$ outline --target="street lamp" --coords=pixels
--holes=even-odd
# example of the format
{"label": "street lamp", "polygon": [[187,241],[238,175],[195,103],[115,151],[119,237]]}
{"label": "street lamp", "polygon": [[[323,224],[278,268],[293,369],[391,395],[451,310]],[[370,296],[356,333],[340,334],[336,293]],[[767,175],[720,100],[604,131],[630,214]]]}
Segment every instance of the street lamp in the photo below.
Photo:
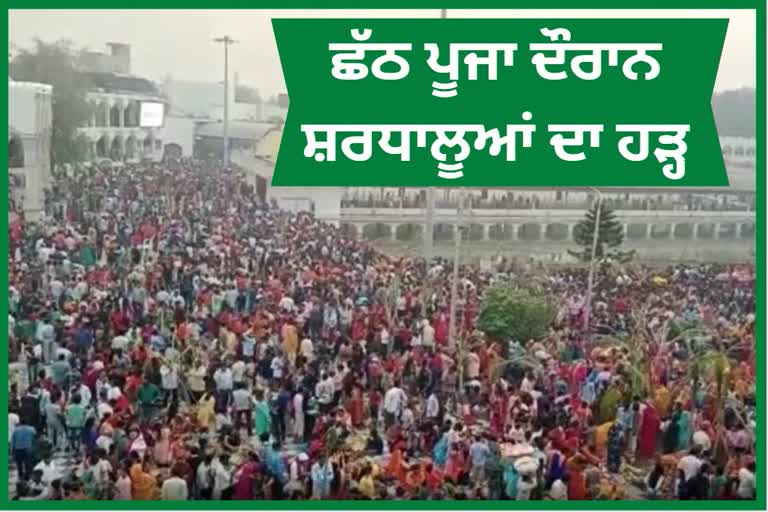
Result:
{"label": "street lamp", "polygon": [[[426,199],[425,212],[424,240],[423,254],[428,269],[433,256],[434,213],[435,195],[435,187],[427,187],[425,201]],[[443,19],[447,18],[447,9],[440,9],[440,18]]]}
{"label": "street lamp", "polygon": [[449,315],[449,341],[450,345],[456,352],[456,357],[459,370],[459,392],[463,390],[464,363],[463,359],[464,355],[464,351],[463,342],[459,343],[457,339],[457,313],[459,268],[461,260],[461,243],[465,227],[463,214],[465,194],[464,188],[459,188],[459,200],[457,212],[457,220],[454,231],[454,251],[453,272],[451,286],[450,306]]}
{"label": "street lamp", "polygon": [[238,42],[226,35],[225,36],[214,38],[213,41],[224,45],[224,115],[223,138],[223,144],[224,166],[229,167],[229,139],[228,135],[229,123],[229,109],[228,70],[228,50],[229,46]]}
{"label": "street lamp", "polygon": [[587,332],[587,342],[591,339],[590,319],[591,313],[591,306],[594,280],[595,262],[599,232],[600,219],[602,206],[602,194],[597,188],[590,189],[597,194],[597,206],[595,220],[595,225],[593,231],[591,254],[585,305],[584,325]]}

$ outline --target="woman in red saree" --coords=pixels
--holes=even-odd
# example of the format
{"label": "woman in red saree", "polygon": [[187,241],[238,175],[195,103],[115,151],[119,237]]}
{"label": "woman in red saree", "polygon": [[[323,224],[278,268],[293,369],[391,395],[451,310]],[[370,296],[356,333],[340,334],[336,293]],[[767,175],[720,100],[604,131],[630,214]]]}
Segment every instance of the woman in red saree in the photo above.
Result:
{"label": "woman in red saree", "polygon": [[444,472],[445,478],[451,481],[455,484],[458,483],[461,476],[465,469],[466,462],[461,444],[451,448],[450,448]]}
{"label": "woman in red saree", "polygon": [[434,320],[433,324],[434,332],[435,330],[434,337],[435,341],[438,345],[442,346],[446,344],[448,340],[449,328],[448,319],[445,313],[441,312]]}
{"label": "woman in red saree", "polygon": [[351,395],[347,404],[347,410],[351,417],[351,422],[353,427],[359,427],[363,424],[364,418],[364,403],[362,390],[358,384],[354,384],[352,388]]}
{"label": "woman in red saree", "polygon": [[640,422],[640,426],[638,434],[638,443],[637,452],[640,457],[651,460],[656,456],[657,439],[660,428],[660,419],[656,408],[648,401],[643,410]]}
{"label": "woman in red saree", "polygon": [[499,436],[504,434],[506,430],[505,426],[508,415],[507,404],[508,406],[508,399],[506,393],[501,385],[497,385],[494,389],[491,401],[491,411],[490,426],[492,434]]}
{"label": "woman in red saree", "polygon": [[254,484],[257,476],[260,470],[260,467],[255,455],[251,454],[248,458],[235,473],[235,480],[232,498],[234,500],[251,500],[255,499],[255,488]]}
{"label": "woman in red saree", "polygon": [[435,491],[441,488],[443,484],[443,475],[442,471],[431,463],[428,463],[425,471],[426,475],[426,484],[430,491]]}
{"label": "woman in red saree", "polygon": [[351,328],[352,340],[357,341],[366,339],[367,335],[367,330],[365,324],[364,314],[357,309],[353,315],[352,325]]}

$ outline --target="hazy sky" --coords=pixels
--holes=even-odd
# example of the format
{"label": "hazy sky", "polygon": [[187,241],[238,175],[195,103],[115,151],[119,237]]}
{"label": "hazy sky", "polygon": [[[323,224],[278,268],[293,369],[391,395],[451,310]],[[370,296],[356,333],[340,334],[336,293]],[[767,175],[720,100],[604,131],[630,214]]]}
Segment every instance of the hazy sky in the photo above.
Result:
{"label": "hazy sky", "polygon": [[[240,81],[258,88],[264,96],[286,91],[270,21],[271,17],[439,17],[439,10],[327,10],[321,11],[303,10],[10,10],[9,15],[9,42],[26,47],[35,37],[50,41],[64,38],[72,40],[76,45],[102,51],[106,42],[122,42],[132,45],[132,69],[134,73],[160,82],[167,74],[182,80],[217,81],[222,74],[223,59],[221,46],[211,42],[211,38],[227,34],[240,42],[230,49],[231,69],[239,73]],[[726,90],[755,85],[755,16],[752,10],[722,10],[718,11],[694,10],[635,11],[585,10],[572,11],[536,10],[448,10],[450,18],[473,17],[728,17],[730,21],[715,90]]]}

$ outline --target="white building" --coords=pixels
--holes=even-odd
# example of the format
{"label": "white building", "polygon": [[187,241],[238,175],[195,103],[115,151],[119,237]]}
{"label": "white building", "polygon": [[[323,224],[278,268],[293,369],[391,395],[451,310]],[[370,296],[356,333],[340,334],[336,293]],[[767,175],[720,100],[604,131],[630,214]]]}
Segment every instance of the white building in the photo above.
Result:
{"label": "white building", "polygon": [[268,201],[275,201],[281,208],[296,211],[312,211],[316,217],[338,225],[341,213],[341,201],[344,189],[332,187],[277,187],[271,185],[274,168],[283,132],[282,126],[277,125],[272,129],[266,132],[260,139],[256,141],[252,149],[232,153],[232,162],[239,165],[245,169],[256,186],[257,192]]}
{"label": "white building", "polygon": [[166,100],[151,81],[131,74],[130,46],[122,43],[108,43],[109,53],[85,52],[77,62],[81,78],[88,83],[89,91],[86,97],[92,108],[91,117],[87,126],[80,130],[86,136],[90,144],[88,158],[98,160],[105,159],[135,161],[144,159],[159,160],[163,154],[162,126],[148,126],[142,123],[141,110],[144,103],[165,104]]}
{"label": "white building", "polygon": [[9,159],[9,196],[19,209],[23,209],[27,220],[34,222],[41,218],[44,208],[44,190],[50,177],[52,118],[52,87],[46,84],[9,81],[8,94],[9,113],[8,117],[9,127],[8,153]]}
{"label": "white building", "polygon": [[[223,82],[203,82],[179,80],[167,77],[161,86],[162,92],[168,103],[168,113],[162,133],[164,144],[171,148],[174,155],[186,157],[194,156],[196,146],[201,150],[197,153],[208,154],[212,146],[210,138],[222,139],[222,126],[224,115],[224,89]],[[237,73],[234,80],[229,80],[228,98],[230,127],[229,133],[231,150],[235,152],[245,139],[252,142],[260,138],[266,128],[284,120],[287,112],[287,104],[273,104],[262,101],[246,103],[237,101]]]}

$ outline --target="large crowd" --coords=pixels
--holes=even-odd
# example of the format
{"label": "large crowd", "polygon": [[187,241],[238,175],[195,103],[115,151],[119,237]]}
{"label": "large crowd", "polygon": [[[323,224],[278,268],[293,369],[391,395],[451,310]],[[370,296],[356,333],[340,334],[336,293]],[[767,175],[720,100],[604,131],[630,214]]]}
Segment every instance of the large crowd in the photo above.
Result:
{"label": "large crowd", "polygon": [[[183,161],[156,164],[68,169],[54,177],[42,222],[26,223],[20,216],[9,225],[9,360],[14,369],[9,385],[9,450],[16,500],[456,499],[551,500],[620,499],[755,499],[755,294],[753,266],[679,265],[661,270],[640,265],[598,266],[587,326],[587,268],[541,268],[500,258],[490,271],[463,265],[458,274],[455,329],[450,328],[451,262],[390,257],[305,213],[292,213],[260,201],[242,171],[207,162]],[[507,340],[484,335],[476,325],[485,289],[501,278],[536,287],[551,296],[557,313],[544,337],[530,340]]]}

